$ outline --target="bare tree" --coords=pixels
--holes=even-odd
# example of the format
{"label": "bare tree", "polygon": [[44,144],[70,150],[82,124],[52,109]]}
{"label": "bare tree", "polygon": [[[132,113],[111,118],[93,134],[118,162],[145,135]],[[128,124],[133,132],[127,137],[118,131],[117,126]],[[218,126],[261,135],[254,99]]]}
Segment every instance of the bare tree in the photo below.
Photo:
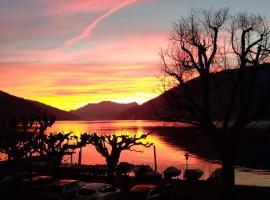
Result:
{"label": "bare tree", "polygon": [[95,133],[93,134],[83,134],[82,136],[82,140],[95,146],[96,149],[106,160],[107,165],[108,169],[108,176],[109,180],[113,185],[114,183],[114,178],[116,170],[117,165],[122,151],[126,150],[133,151],[137,151],[132,147],[139,146],[149,147],[153,144],[146,141],[147,138],[149,134],[133,135],[124,135],[126,134],[118,135],[113,134],[109,135],[99,135]]}
{"label": "bare tree", "polygon": [[43,117],[27,118],[23,118],[19,120],[13,118],[7,121],[0,121],[0,152],[6,154],[9,162],[12,166],[17,167],[21,166],[16,164],[18,160],[24,159],[29,162],[30,167],[32,163],[32,159],[34,156],[42,160],[46,160],[52,164],[55,175],[58,175],[60,165],[64,155],[68,154],[74,151],[74,149],[79,148],[85,145],[84,138],[80,138],[76,136],[72,133],[45,133],[46,129],[51,126],[52,126],[55,121],[53,118],[49,119],[45,116]]}
{"label": "bare tree", "polygon": [[40,116],[35,118],[23,118],[19,120],[15,118],[9,119],[11,120],[1,121],[0,126],[0,152],[7,154],[8,158],[8,161],[16,161],[23,158],[31,158],[35,150],[35,144],[33,138],[38,134],[43,134],[46,129],[54,123],[55,119],[48,119],[45,117],[41,118]]}
{"label": "bare tree", "polygon": [[189,15],[180,19],[174,24],[170,39],[170,44],[167,50],[161,50],[160,54],[162,61],[165,88],[174,86],[174,88],[167,92],[171,95],[168,99],[169,108],[173,110],[168,118],[177,121],[189,123],[198,127],[201,131],[207,135],[219,154],[222,162],[222,173],[223,181],[224,199],[233,199],[235,177],[234,172],[235,152],[240,139],[241,131],[251,122],[259,119],[263,116],[265,107],[269,100],[268,86],[262,83],[257,77],[262,75],[265,67],[259,64],[269,62],[269,30],[262,17],[258,15],[250,15],[246,13],[240,13],[233,15],[229,15],[228,7],[214,11],[191,11]]}
{"label": "bare tree", "polygon": [[84,145],[84,144],[80,142],[79,138],[72,133],[72,132],[68,133],[64,133],[60,132],[58,133],[42,134],[36,135],[34,139],[33,140],[35,144],[36,149],[40,158],[49,162],[52,163],[53,171],[55,176],[58,176],[61,163],[64,156],[70,153],[73,153],[74,150]]}

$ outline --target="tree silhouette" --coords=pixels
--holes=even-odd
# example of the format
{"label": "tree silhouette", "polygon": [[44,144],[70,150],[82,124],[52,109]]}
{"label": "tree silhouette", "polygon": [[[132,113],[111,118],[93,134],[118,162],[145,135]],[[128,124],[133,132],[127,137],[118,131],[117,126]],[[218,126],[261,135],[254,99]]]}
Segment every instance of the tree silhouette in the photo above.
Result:
{"label": "tree silhouette", "polygon": [[43,134],[46,129],[54,123],[55,119],[48,119],[45,117],[41,118],[40,116],[35,118],[23,118],[19,120],[17,118],[13,118],[9,120],[4,121],[4,120],[0,122],[0,152],[7,154],[9,162],[13,161],[15,162],[23,158],[31,158],[36,149],[35,146],[34,137],[38,134]]}
{"label": "tree silhouette", "polygon": [[201,11],[191,11],[189,15],[180,19],[174,24],[170,39],[170,44],[167,50],[161,50],[160,55],[162,60],[163,72],[164,77],[163,81],[165,89],[174,87],[169,93],[167,100],[168,106],[171,110],[169,115],[163,116],[164,118],[176,121],[185,122],[198,127],[201,131],[207,135],[219,154],[222,162],[223,195],[224,199],[233,199],[234,191],[234,164],[235,154],[243,129],[251,122],[260,119],[265,113],[269,100],[269,87],[261,82],[258,77],[264,74],[265,67],[259,64],[269,62],[269,29],[260,15],[250,15],[246,13],[239,13],[231,16],[228,9],[224,8],[212,12],[207,10]]}
{"label": "tree silhouette", "polygon": [[54,175],[57,176],[59,175],[59,170],[63,156],[74,151],[74,149],[79,148],[85,145],[83,138],[81,139],[72,133],[45,133],[46,129],[51,126],[52,126],[55,121],[53,118],[49,119],[45,116],[43,117],[27,118],[23,118],[19,120],[15,118],[8,120],[0,122],[0,152],[6,154],[7,154],[9,164],[15,167],[19,167],[22,165],[17,165],[17,161],[24,159],[31,165],[33,156],[52,164]]}
{"label": "tree silhouette", "polygon": [[109,135],[99,135],[95,133],[93,134],[83,134],[81,139],[87,143],[94,145],[96,149],[106,160],[107,165],[108,169],[108,178],[111,183],[114,184],[114,179],[117,165],[122,151],[126,150],[133,151],[137,151],[132,147],[139,146],[149,147],[153,144],[146,141],[147,138],[149,134],[133,135],[124,135],[126,134],[118,135],[113,134]]}
{"label": "tree silhouette", "polygon": [[34,140],[38,154],[42,159],[52,163],[53,171],[55,176],[59,176],[59,171],[62,159],[66,155],[73,152],[76,148],[79,148],[84,144],[79,142],[79,138],[72,133],[64,133],[60,132],[59,133],[41,134],[35,136]]}

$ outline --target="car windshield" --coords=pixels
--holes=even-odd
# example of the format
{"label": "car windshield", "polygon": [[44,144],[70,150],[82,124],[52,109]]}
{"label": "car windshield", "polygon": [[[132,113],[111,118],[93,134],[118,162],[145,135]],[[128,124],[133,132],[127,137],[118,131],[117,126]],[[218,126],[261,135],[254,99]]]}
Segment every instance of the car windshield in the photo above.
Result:
{"label": "car windshield", "polygon": [[96,191],[95,190],[82,188],[82,189],[79,190],[79,194],[82,195],[93,195]]}

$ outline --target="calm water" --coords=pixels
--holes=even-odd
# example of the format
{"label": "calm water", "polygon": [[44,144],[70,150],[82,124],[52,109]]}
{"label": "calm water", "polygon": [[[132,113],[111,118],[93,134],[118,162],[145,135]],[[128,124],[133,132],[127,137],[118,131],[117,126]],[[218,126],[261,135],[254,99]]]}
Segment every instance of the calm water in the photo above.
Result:
{"label": "calm water", "polygon": [[[184,156],[186,150],[180,146],[176,146],[170,143],[162,136],[157,132],[153,132],[151,128],[158,127],[173,127],[178,126],[182,127],[187,125],[178,123],[167,123],[156,121],[146,121],[140,120],[138,121],[130,120],[124,121],[58,121],[47,131],[57,131],[72,132],[79,134],[86,132],[93,133],[93,132],[105,134],[119,134],[123,133],[128,134],[138,134],[151,132],[153,133],[148,137],[148,141],[155,144],[157,151],[157,156],[158,170],[161,172],[167,167],[172,165],[183,170],[185,169],[186,163]],[[251,185],[270,186],[270,173],[266,171],[236,167],[236,183],[239,184]],[[120,161],[124,161],[136,164],[148,164],[153,167],[154,160],[153,157],[153,148],[136,147],[136,150],[142,151],[142,153],[133,151],[124,151],[121,155]],[[188,161],[189,168],[200,168],[204,170],[204,175],[203,179],[207,178],[213,169],[220,167],[220,164],[217,162],[206,160],[199,157],[192,153]],[[98,154],[94,147],[90,145],[83,148],[82,163],[85,164],[105,164],[104,158]],[[73,155],[73,163],[76,163],[78,158],[78,153]],[[71,163],[71,158],[69,157],[65,157],[63,162]]]}

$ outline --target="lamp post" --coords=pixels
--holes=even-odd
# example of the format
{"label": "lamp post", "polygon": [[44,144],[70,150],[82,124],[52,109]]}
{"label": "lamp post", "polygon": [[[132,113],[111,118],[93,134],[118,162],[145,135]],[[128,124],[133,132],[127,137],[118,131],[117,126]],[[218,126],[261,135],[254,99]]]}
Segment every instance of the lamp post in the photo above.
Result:
{"label": "lamp post", "polygon": [[155,173],[157,170],[157,166],[156,153],[156,149],[155,145],[153,145],[154,153],[154,163]]}

